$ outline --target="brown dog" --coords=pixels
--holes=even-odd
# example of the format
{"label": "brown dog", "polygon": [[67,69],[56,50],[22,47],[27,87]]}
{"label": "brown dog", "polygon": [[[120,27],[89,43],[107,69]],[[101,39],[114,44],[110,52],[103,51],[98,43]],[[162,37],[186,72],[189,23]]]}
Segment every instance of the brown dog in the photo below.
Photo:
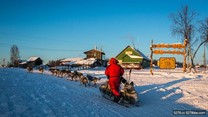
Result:
{"label": "brown dog", "polygon": [[80,87],[82,83],[86,88],[88,81],[87,77],[86,77],[82,75],[80,77]]}
{"label": "brown dog", "polygon": [[39,69],[39,73],[43,74],[44,70],[43,67],[39,67],[38,71]]}
{"label": "brown dog", "polygon": [[27,67],[27,71],[30,73],[33,72],[33,67]]}

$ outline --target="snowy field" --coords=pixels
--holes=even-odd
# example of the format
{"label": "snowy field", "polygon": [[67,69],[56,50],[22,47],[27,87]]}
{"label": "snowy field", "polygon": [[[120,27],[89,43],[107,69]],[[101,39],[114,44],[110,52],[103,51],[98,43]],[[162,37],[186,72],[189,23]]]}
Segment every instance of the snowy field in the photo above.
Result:
{"label": "snowy field", "polygon": [[[0,68],[0,117],[65,117],[136,117],[168,117],[172,116],[177,117],[188,116],[195,116],[199,117],[208,116],[208,71],[200,71],[196,74],[188,73],[181,73],[182,69],[168,70],[154,70],[154,75],[150,75],[148,69],[138,70],[133,70],[130,77],[129,74],[129,70],[125,71],[124,77],[128,80],[134,81],[136,91],[138,92],[140,99],[139,107],[133,107],[127,108],[107,100],[101,96],[99,89],[91,86],[89,87],[79,86],[79,82],[66,80],[66,78],[59,78],[55,76],[52,76],[50,72],[46,71],[42,74],[39,74],[37,70],[29,74],[25,69],[9,68]],[[107,81],[104,72],[105,68],[97,68],[95,69],[81,70],[79,71],[85,74],[89,73],[94,76],[101,78],[98,85]],[[197,110],[199,114],[204,114],[206,111],[205,115],[194,115]],[[174,115],[176,114],[184,114],[182,115]]]}

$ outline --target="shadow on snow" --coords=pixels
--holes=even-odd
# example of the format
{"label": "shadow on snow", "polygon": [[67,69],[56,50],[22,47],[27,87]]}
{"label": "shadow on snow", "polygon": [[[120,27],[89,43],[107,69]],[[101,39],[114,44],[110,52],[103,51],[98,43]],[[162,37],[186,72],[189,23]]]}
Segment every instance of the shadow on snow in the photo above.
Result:
{"label": "shadow on snow", "polygon": [[178,80],[173,81],[163,84],[154,84],[142,86],[139,86],[135,87],[135,88],[139,94],[140,100],[139,104],[143,105],[143,109],[146,110],[151,113],[151,110],[154,114],[155,112],[166,115],[170,115],[171,112],[173,114],[174,109],[175,110],[203,110],[192,105],[187,104],[178,102],[176,101],[183,97],[183,94],[181,89],[179,88],[181,87],[171,87],[172,85],[189,80],[191,79],[189,78],[183,78]]}

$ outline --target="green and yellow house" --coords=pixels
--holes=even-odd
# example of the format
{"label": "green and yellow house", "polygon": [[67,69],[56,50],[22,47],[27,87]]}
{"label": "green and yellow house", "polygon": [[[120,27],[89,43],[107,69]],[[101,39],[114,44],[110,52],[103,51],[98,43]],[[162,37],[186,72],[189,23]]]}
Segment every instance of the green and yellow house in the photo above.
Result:
{"label": "green and yellow house", "polygon": [[138,69],[145,68],[150,66],[150,59],[143,54],[143,53],[136,49],[130,46],[128,46],[123,50],[115,57],[119,62],[119,63],[123,68],[132,69]]}

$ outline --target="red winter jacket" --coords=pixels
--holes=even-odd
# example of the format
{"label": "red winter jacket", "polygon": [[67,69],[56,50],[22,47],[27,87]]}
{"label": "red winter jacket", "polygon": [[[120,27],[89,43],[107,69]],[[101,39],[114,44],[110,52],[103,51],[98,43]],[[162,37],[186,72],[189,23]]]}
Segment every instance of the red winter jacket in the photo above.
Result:
{"label": "red winter jacket", "polygon": [[119,64],[118,66],[118,62],[115,58],[111,58],[110,61],[110,65],[106,68],[105,73],[105,74],[108,78],[111,77],[121,77],[124,73],[123,67],[122,69],[120,66]]}

